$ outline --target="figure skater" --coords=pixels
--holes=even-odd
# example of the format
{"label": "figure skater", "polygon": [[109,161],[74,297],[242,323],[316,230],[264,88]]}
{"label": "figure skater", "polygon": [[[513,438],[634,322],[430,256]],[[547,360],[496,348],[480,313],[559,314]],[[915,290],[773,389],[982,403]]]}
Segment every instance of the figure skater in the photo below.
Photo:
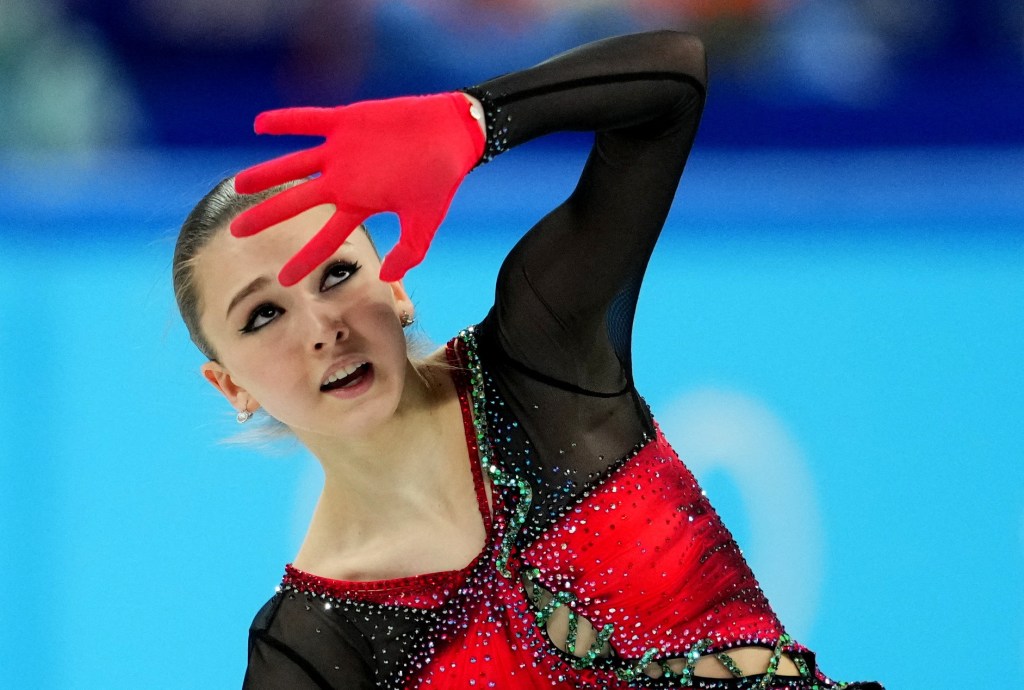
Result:
{"label": "figure skater", "polygon": [[[250,630],[246,688],[527,688],[881,689],[877,683],[837,684],[820,671],[813,653],[786,634],[731,535],[664,437],[634,385],[630,337],[640,284],[693,143],[705,98],[706,66],[703,45],[691,35],[664,31],[602,40],[462,91],[317,109],[302,108],[264,113],[255,121],[258,133],[322,135],[324,144],[256,166],[218,185],[195,208],[183,226],[174,257],[175,294],[192,339],[209,360],[201,371],[246,421],[258,410],[288,427],[323,465],[324,487],[304,540],[273,597],[257,614]],[[410,355],[403,332],[416,312],[400,278],[422,259],[464,175],[508,149],[560,129],[594,131],[596,140],[574,192],[521,238],[501,265],[492,309],[435,353],[419,360]],[[399,243],[381,261],[361,222],[377,212],[397,212],[401,227]]]}

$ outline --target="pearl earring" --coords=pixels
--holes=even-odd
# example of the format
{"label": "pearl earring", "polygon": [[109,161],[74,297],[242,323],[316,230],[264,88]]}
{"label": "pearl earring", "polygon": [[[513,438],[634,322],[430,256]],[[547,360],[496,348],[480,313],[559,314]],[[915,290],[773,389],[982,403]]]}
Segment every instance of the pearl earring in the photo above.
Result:
{"label": "pearl earring", "polygon": [[400,318],[400,322],[403,329],[413,324],[415,320],[413,316],[408,313],[403,311]]}
{"label": "pearl earring", "polygon": [[244,408],[236,414],[236,420],[239,424],[243,424],[253,417],[253,413]]}

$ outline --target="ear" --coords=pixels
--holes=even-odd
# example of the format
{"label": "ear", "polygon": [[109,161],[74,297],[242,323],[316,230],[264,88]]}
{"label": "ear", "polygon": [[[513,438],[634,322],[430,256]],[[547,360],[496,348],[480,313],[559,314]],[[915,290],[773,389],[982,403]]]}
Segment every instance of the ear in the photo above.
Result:
{"label": "ear", "polygon": [[388,283],[391,289],[393,298],[395,302],[396,311],[398,315],[406,312],[410,316],[415,316],[415,309],[412,301],[404,287],[402,280]]}
{"label": "ear", "polygon": [[235,383],[229,372],[219,363],[213,361],[209,361],[201,366],[201,373],[206,380],[223,395],[237,411],[246,410],[253,412],[260,406],[245,389]]}

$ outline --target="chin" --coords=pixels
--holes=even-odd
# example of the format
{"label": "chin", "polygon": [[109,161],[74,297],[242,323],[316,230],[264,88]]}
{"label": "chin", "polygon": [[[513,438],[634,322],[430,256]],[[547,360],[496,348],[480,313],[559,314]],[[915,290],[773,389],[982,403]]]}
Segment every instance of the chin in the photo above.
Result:
{"label": "chin", "polygon": [[367,396],[365,400],[356,401],[345,409],[332,411],[330,418],[323,433],[327,435],[344,437],[349,438],[370,435],[397,417],[401,398],[399,394]]}

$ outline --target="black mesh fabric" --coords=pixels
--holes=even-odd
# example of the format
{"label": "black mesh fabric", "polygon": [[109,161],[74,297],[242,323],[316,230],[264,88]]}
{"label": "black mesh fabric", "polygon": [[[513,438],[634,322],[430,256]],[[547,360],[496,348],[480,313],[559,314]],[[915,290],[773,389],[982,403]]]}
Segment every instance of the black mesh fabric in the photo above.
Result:
{"label": "black mesh fabric", "polygon": [[[536,224],[513,249],[500,269],[494,306],[478,328],[480,356],[489,375],[493,435],[501,435],[501,461],[534,485],[534,502],[522,537],[536,536],[589,485],[653,432],[650,416],[633,387],[630,350],[633,315],[644,271],[673,199],[698,124],[704,100],[706,69],[703,48],[697,39],[672,31],[611,38],[578,48],[526,70],[505,75],[465,90],[484,102],[489,130],[484,162],[507,149],[553,131],[566,130],[595,131],[595,143],[572,196]],[[314,595],[288,590],[279,592],[256,617],[250,632],[250,658],[246,688],[360,688],[397,686],[411,649],[444,612],[333,601],[330,610]]]}
{"label": "black mesh fabric", "polygon": [[467,91],[485,101],[493,130],[510,147],[534,136],[561,129],[595,130],[595,143],[573,195],[531,229],[506,258],[499,274],[494,307],[479,328],[480,355],[493,380],[492,428],[498,430],[502,460],[532,484],[534,500],[524,534],[534,537],[610,467],[653,432],[649,413],[633,387],[630,350],[633,318],[643,274],[668,212],[695,135],[704,100],[705,66],[702,44],[687,35],[665,32],[614,38],[585,46],[529,70],[500,77]]}
{"label": "black mesh fabric", "polygon": [[329,601],[308,593],[286,590],[273,597],[258,613],[250,629],[249,658],[244,687],[253,690],[324,688],[350,688],[355,690],[388,686],[404,669],[408,650],[429,626],[437,624],[441,611],[347,601],[340,607],[336,599]]}

